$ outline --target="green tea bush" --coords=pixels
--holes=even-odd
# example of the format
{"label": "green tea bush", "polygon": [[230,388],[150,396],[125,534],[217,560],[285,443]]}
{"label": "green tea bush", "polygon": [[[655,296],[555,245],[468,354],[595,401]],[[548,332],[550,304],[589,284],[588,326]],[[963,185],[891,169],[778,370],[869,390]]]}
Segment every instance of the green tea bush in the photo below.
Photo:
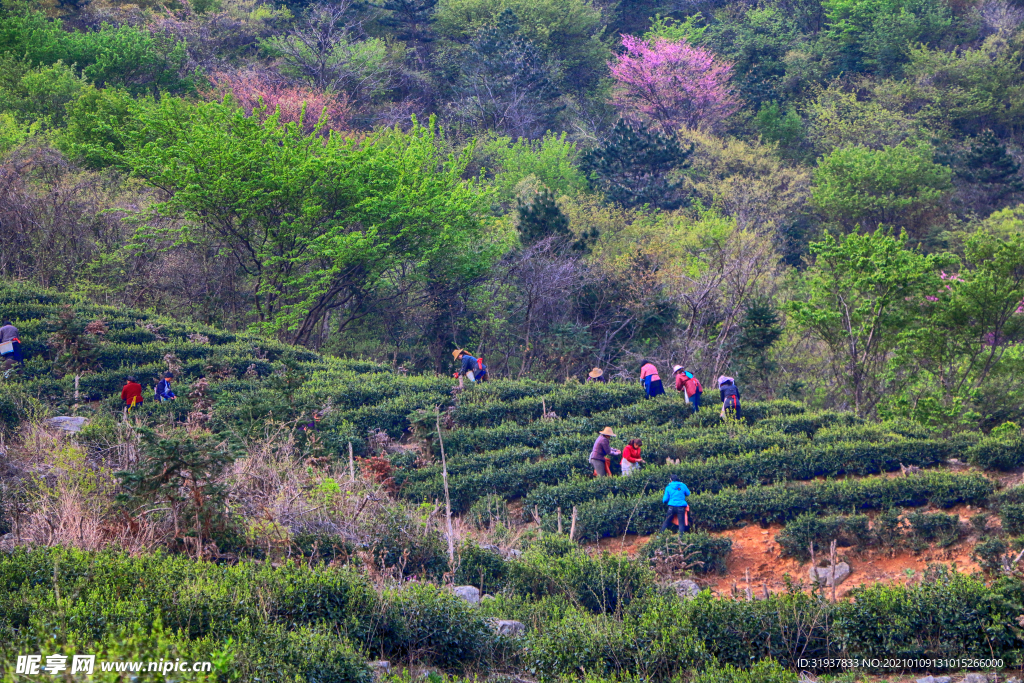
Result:
{"label": "green tea bush", "polygon": [[675,554],[682,553],[693,566],[693,571],[700,573],[715,573],[724,574],[727,570],[727,559],[732,547],[732,539],[712,536],[704,532],[699,532],[679,535],[670,531],[666,531],[651,537],[641,550],[639,556],[643,559],[650,561],[658,552]]}
{"label": "green tea bush", "polygon": [[[745,489],[726,489],[716,494],[702,493],[690,497],[691,513],[698,528],[713,530],[732,528],[745,521],[783,524],[805,512],[819,512],[916,507],[929,503],[943,508],[962,503],[978,504],[986,500],[995,488],[994,482],[979,474],[955,474],[947,472],[930,472],[907,478],[873,477],[855,480],[813,482],[805,484],[791,483],[752,487]],[[579,508],[577,529],[581,539],[596,539],[624,534],[627,529],[634,533],[651,533],[660,527],[664,510],[661,492],[648,496],[620,497],[614,496],[584,504]],[[544,529],[552,528],[551,515],[543,517]]]}
{"label": "green tea bush", "polygon": [[961,529],[958,516],[944,513],[933,513],[915,512],[906,516],[913,534],[913,540],[929,543],[935,543],[942,547],[946,547],[958,541],[961,535]]}
{"label": "green tea bush", "polygon": [[1024,533],[1024,504],[1018,503],[1006,503],[1001,506],[999,510],[999,516],[1001,520],[1003,530],[1007,533],[1013,535]]}
{"label": "green tea bush", "polygon": [[772,659],[766,659],[755,662],[749,669],[741,669],[728,664],[721,666],[713,666],[704,670],[695,678],[693,683],[797,683],[799,679],[796,673],[787,670]]}
{"label": "green tea bush", "polygon": [[841,442],[819,447],[806,446],[784,451],[774,449],[733,457],[714,457],[702,462],[689,462],[661,467],[645,467],[627,477],[597,478],[554,486],[540,486],[529,494],[524,503],[529,510],[536,506],[546,514],[559,506],[566,508],[613,495],[632,496],[663,489],[674,473],[694,492],[716,492],[728,487],[740,487],[854,474],[867,475],[899,470],[901,463],[927,467],[942,463],[951,452],[943,441],[904,441],[895,443]]}
{"label": "green tea bush", "polygon": [[1016,437],[989,437],[982,440],[967,450],[966,457],[969,462],[985,469],[993,469],[1003,471],[1011,470],[1024,465],[1024,438]]}
{"label": "green tea bush", "polygon": [[869,521],[867,515],[835,516],[820,516],[813,513],[804,513],[788,523],[782,531],[774,537],[784,555],[795,557],[803,561],[809,560],[812,545],[816,553],[828,552],[831,541],[837,541],[837,545],[843,547],[867,545],[872,542],[869,527]]}
{"label": "green tea bush", "polygon": [[482,548],[477,544],[472,542],[465,542],[458,548],[457,561],[457,570],[455,574],[455,582],[460,585],[473,585],[480,589],[482,593],[497,593],[505,587],[510,569],[509,564],[497,553],[490,549]]}
{"label": "green tea bush", "polygon": [[856,590],[854,600],[841,603],[834,616],[834,626],[850,657],[876,657],[881,656],[926,658],[967,657],[1004,658],[1004,666],[1015,666],[1022,661],[1018,628],[1011,626],[1024,606],[1024,589],[1019,582],[1004,582],[988,587],[979,578],[952,572],[941,566],[927,569],[921,581],[903,587],[881,583]]}

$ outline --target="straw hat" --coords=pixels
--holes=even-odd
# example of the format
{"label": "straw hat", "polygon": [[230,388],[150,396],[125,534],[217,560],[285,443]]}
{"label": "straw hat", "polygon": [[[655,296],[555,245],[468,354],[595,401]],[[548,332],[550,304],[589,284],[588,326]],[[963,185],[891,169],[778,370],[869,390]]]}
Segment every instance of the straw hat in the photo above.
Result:
{"label": "straw hat", "polygon": [[683,366],[679,365],[675,365],[673,368],[673,374],[676,374],[684,369]]}
{"label": "straw hat", "polygon": [[598,378],[603,376],[603,369],[595,367],[587,374],[591,378]]}
{"label": "straw hat", "polygon": [[601,431],[598,433],[601,435],[612,437],[615,437],[616,435],[613,431],[611,427],[606,427]]}
{"label": "straw hat", "polygon": [[452,352],[453,356],[453,357],[456,361],[462,353],[467,353],[465,349],[458,348]]}

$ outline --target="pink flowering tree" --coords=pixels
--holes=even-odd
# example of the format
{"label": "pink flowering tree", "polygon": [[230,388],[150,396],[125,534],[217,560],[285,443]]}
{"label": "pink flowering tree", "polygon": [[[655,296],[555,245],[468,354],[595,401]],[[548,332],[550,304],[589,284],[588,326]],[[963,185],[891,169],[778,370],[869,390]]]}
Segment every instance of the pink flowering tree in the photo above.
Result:
{"label": "pink flowering tree", "polygon": [[246,72],[217,72],[210,75],[209,79],[214,88],[216,97],[228,94],[250,115],[262,111],[264,117],[280,111],[280,122],[301,124],[304,133],[309,134],[314,130],[322,114],[326,112],[325,129],[330,130],[344,130],[350,125],[352,111],[346,99],[323,91],[288,84],[263,73],[250,71]]}
{"label": "pink flowering tree", "polygon": [[609,64],[616,85],[612,101],[624,117],[657,123],[668,133],[675,132],[680,126],[714,128],[738,109],[740,104],[729,82],[732,74],[732,65],[716,59],[711,51],[690,45],[684,40],[675,41],[659,38],[650,41],[624,34],[621,41],[626,51]]}

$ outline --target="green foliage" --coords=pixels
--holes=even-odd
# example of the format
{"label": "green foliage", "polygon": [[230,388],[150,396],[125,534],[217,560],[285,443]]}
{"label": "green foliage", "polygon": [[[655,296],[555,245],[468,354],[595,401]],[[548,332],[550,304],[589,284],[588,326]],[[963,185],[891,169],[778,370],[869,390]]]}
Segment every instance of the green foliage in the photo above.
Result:
{"label": "green foliage", "polygon": [[999,510],[999,514],[1002,524],[1002,528],[1006,533],[1014,535],[1024,534],[1024,504],[1018,503],[1008,503],[1001,506]]}
{"label": "green foliage", "polygon": [[1024,463],[1024,440],[1019,436],[1007,438],[991,437],[982,440],[967,451],[966,458],[971,463],[983,468],[1005,471],[1016,469]]}
{"label": "green foliage", "polygon": [[667,531],[652,537],[642,548],[638,555],[649,562],[660,554],[664,556],[677,554],[684,556],[694,571],[701,573],[713,573],[724,574],[727,570],[727,559],[732,547],[732,541],[728,538],[712,536],[704,532],[699,532],[681,535]]}
{"label": "green foliage", "polygon": [[820,516],[814,513],[804,513],[786,525],[785,529],[774,537],[784,554],[806,561],[810,559],[811,547],[817,554],[827,553],[831,541],[835,540],[840,547],[870,544],[868,516],[864,515],[842,516]]}
{"label": "green foliage", "polygon": [[503,136],[488,137],[479,142],[478,152],[483,158],[483,163],[494,168],[497,199],[504,201],[512,201],[520,182],[532,176],[559,196],[565,195],[574,196],[586,189],[586,178],[577,167],[579,151],[576,143],[568,140],[565,133],[558,135],[548,131],[540,140],[519,139],[513,142],[511,138]]}
{"label": "green foliage", "polygon": [[961,532],[959,519],[957,515],[953,515],[941,513],[931,513],[915,512],[908,515],[907,519],[914,534],[922,541],[928,543],[935,543],[940,547],[945,547],[954,543],[960,538]]}
{"label": "green foliage", "polygon": [[167,91],[182,93],[195,92],[195,81],[187,69],[188,59],[184,42],[175,40],[170,34],[154,32],[128,24],[114,26],[105,23],[96,31],[65,31],[60,20],[49,21],[43,12],[33,8],[29,3],[12,2],[6,4],[0,12],[0,53],[24,59],[30,66],[64,64],[75,65],[84,78],[99,86],[123,87],[132,92],[156,94]]}
{"label": "green foliage", "polygon": [[951,170],[932,161],[932,149],[925,145],[914,146],[902,144],[875,150],[860,146],[838,149],[821,158],[814,172],[812,199],[815,206],[831,220],[839,223],[849,231],[858,225],[869,230],[884,224],[912,228],[921,214],[936,209],[951,188]]}
{"label": "green foliage", "polygon": [[571,235],[568,219],[557,206],[555,196],[548,188],[544,187],[528,202],[521,201],[517,207],[518,225],[520,232],[520,237],[524,245],[528,245],[548,237],[566,237]]}
{"label": "green foliage", "polygon": [[728,664],[724,666],[714,666],[704,670],[694,679],[694,683],[797,683],[798,678],[796,673],[786,670],[775,661],[770,659],[765,659],[754,663],[749,669],[740,669]]}
{"label": "green foliage", "polygon": [[937,44],[952,23],[951,11],[946,3],[935,0],[913,0],[909,2],[897,2],[893,0],[826,0],[823,4],[829,21],[827,35],[841,47],[843,59],[847,68],[857,69],[862,66],[885,76],[898,75],[912,45],[920,43]]}
{"label": "green foliage", "polygon": [[621,118],[600,146],[585,153],[580,160],[581,169],[591,176],[595,188],[605,193],[608,199],[628,207],[648,205],[663,209],[676,209],[686,200],[682,190],[682,180],[677,174],[689,165],[688,158],[694,149],[684,150],[675,137],[663,135],[656,130],[630,124]]}
{"label": "green foliage", "polygon": [[787,308],[795,323],[809,331],[826,344],[837,381],[851,391],[856,413],[867,415],[883,396],[882,374],[900,335],[912,327],[920,300],[941,288],[938,269],[950,261],[949,257],[938,255],[925,256],[906,248],[906,234],[897,237],[881,230],[865,235],[852,234],[838,239],[827,232],[821,241],[812,243],[811,251],[815,256],[814,265],[806,271],[801,283],[802,299],[791,301]]}
{"label": "green foliage", "polygon": [[[767,524],[787,522],[806,512],[835,512],[920,506],[928,503],[941,507],[949,507],[960,503],[981,504],[994,490],[994,482],[978,474],[960,475],[943,472],[930,472],[908,478],[871,477],[863,479],[755,486],[744,489],[726,489],[716,493],[697,493],[688,499],[694,523],[698,529],[717,530],[735,527],[746,520]],[[665,511],[661,492],[648,496],[610,497],[583,504],[579,508],[577,530],[580,539],[594,540],[607,536],[619,536],[628,531],[635,533],[652,533],[660,527]],[[548,516],[544,525],[550,529],[552,519]]]}

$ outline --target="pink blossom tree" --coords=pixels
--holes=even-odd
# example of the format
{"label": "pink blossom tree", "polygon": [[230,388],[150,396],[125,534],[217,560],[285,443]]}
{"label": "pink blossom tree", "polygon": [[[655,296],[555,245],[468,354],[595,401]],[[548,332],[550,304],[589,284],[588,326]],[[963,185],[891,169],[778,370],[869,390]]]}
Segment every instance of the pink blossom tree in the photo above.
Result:
{"label": "pink blossom tree", "polygon": [[326,130],[344,130],[349,126],[352,114],[351,108],[344,96],[337,96],[318,90],[288,84],[263,73],[252,71],[240,72],[215,72],[208,77],[214,87],[216,96],[230,95],[250,116],[265,106],[263,117],[280,111],[280,122],[297,123],[301,122],[303,131],[308,134],[314,130],[322,114],[326,111]]}
{"label": "pink blossom tree", "polygon": [[680,126],[714,128],[739,108],[740,103],[729,83],[733,65],[716,59],[712,51],[689,45],[685,40],[673,41],[662,38],[647,41],[631,35],[622,35],[622,43],[626,51],[609,64],[616,85],[612,101],[624,117],[657,123],[668,133],[674,133]]}

